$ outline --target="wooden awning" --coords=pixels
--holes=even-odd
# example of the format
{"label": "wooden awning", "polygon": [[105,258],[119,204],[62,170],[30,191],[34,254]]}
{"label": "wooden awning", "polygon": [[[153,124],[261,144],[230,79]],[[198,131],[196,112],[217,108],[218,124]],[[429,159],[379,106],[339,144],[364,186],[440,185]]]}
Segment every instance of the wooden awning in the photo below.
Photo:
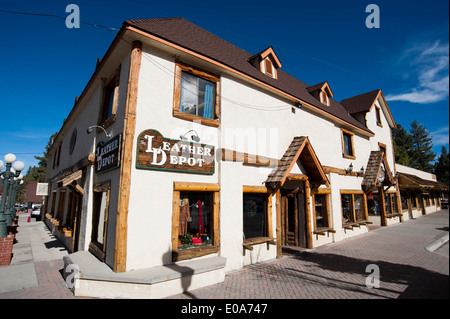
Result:
{"label": "wooden awning", "polygon": [[276,189],[282,186],[290,175],[291,170],[297,162],[299,160],[303,167],[309,180],[312,184],[329,186],[329,182],[308,138],[304,136],[298,136],[293,139],[290,145],[280,161],[278,166],[270,173],[266,181],[267,184],[274,189]]}
{"label": "wooden awning", "polygon": [[362,184],[362,188],[365,193],[369,192],[375,188],[381,186],[394,186],[394,179],[392,175],[388,164],[383,151],[372,151],[370,155]]}
{"label": "wooden awning", "polygon": [[398,173],[399,179],[398,177],[399,185],[400,190],[416,190],[422,193],[426,193],[430,191],[434,191],[443,192],[450,190],[449,189],[448,185],[435,181],[425,180],[417,176],[409,174],[403,173]]}

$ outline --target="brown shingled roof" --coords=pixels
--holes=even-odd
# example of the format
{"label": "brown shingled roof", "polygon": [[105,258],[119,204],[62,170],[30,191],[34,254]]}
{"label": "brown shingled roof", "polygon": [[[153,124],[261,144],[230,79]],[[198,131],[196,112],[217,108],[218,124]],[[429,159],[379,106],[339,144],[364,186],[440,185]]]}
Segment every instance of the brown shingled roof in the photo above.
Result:
{"label": "brown shingled roof", "polygon": [[331,98],[331,107],[324,105],[310,94],[307,89],[308,85],[280,69],[276,80],[262,73],[248,61],[253,55],[198,26],[182,18],[167,18],[163,19],[154,19],[128,20],[124,22],[124,26],[131,26],[150,34],[190,50],[214,60],[255,79],[291,95],[311,105],[316,108],[368,133],[373,134],[367,127],[352,117],[344,106]]}
{"label": "brown shingled roof", "polygon": [[390,185],[391,187],[394,183],[393,176],[392,176],[387,162],[384,155],[384,152],[380,151],[372,151],[369,158],[365,173],[364,178],[361,185],[364,191],[367,192],[376,187],[379,183],[377,179],[379,171],[384,163],[385,175],[384,181],[380,184],[387,186]]}
{"label": "brown shingled roof", "polygon": [[362,94],[349,98],[342,100],[341,103],[343,105],[349,110],[350,114],[354,114],[362,112],[368,112],[374,103],[378,96],[381,90],[379,89],[373,91]]}
{"label": "brown shingled roof", "polygon": [[308,176],[313,183],[320,184],[329,184],[328,180],[318,159],[309,141],[308,137],[302,136],[296,136],[292,141],[285,153],[281,159],[278,166],[270,173],[266,181],[267,184],[274,188],[283,184],[285,181],[296,162],[300,159],[302,165],[306,171]]}

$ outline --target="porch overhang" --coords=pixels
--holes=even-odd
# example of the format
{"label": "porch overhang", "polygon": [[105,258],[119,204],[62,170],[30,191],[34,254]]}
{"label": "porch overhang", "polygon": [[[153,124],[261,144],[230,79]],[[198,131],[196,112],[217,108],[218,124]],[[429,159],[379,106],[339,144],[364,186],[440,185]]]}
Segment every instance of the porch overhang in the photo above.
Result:
{"label": "porch overhang", "polygon": [[266,181],[266,185],[276,190],[283,186],[286,180],[296,178],[298,174],[291,174],[291,171],[299,160],[306,174],[302,175],[303,178],[307,178],[311,184],[316,186],[323,185],[329,186],[329,181],[308,138],[304,136],[298,136],[293,138],[292,142],[279,162],[279,164],[269,175]]}
{"label": "porch overhang", "polygon": [[410,190],[417,191],[421,193],[428,193],[429,191],[444,192],[448,192],[449,188],[448,185],[435,181],[425,180],[417,176],[409,174],[403,173],[398,173],[398,178],[399,186],[400,190]]}
{"label": "porch overhang", "polygon": [[383,151],[372,151],[369,158],[364,178],[361,185],[364,192],[367,193],[371,191],[375,188],[382,186],[394,186],[395,184],[394,178],[392,175],[384,153]]}

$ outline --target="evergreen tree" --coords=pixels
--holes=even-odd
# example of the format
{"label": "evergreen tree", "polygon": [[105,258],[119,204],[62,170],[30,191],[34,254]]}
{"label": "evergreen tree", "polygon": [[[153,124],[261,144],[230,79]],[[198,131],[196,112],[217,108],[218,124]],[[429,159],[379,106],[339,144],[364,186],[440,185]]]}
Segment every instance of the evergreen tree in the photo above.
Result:
{"label": "evergreen tree", "polygon": [[408,133],[399,123],[396,128],[392,130],[393,143],[395,159],[396,163],[406,166],[410,166],[409,152],[413,148],[413,144],[411,136]]}
{"label": "evergreen tree", "polygon": [[412,122],[409,130],[413,145],[412,149],[408,153],[411,167],[431,173],[433,170],[434,165],[430,163],[435,160],[437,154],[432,151],[433,144],[432,143],[432,138],[430,137],[430,133],[422,124],[415,120]]}
{"label": "evergreen tree", "polygon": [[23,179],[24,182],[22,186],[17,195],[18,201],[23,202],[25,201],[26,188],[29,183],[40,182],[45,182],[46,171],[47,169],[48,151],[52,145],[53,141],[57,134],[58,133],[54,133],[50,138],[48,143],[46,146],[42,156],[33,156],[39,161],[37,166],[29,167]]}
{"label": "evergreen tree", "polygon": [[449,185],[449,154],[445,146],[443,146],[441,150],[441,153],[435,165],[435,168],[434,173],[436,176],[438,181],[445,184]]}

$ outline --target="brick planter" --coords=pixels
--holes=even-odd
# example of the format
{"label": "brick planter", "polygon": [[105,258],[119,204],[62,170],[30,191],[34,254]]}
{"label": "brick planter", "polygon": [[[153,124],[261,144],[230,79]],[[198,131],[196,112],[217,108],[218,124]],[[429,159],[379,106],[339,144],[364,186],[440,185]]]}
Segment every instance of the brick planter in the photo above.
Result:
{"label": "brick planter", "polygon": [[10,265],[10,264],[12,257],[13,243],[14,239],[14,235],[9,235],[5,238],[0,238],[0,266],[5,266]]}

